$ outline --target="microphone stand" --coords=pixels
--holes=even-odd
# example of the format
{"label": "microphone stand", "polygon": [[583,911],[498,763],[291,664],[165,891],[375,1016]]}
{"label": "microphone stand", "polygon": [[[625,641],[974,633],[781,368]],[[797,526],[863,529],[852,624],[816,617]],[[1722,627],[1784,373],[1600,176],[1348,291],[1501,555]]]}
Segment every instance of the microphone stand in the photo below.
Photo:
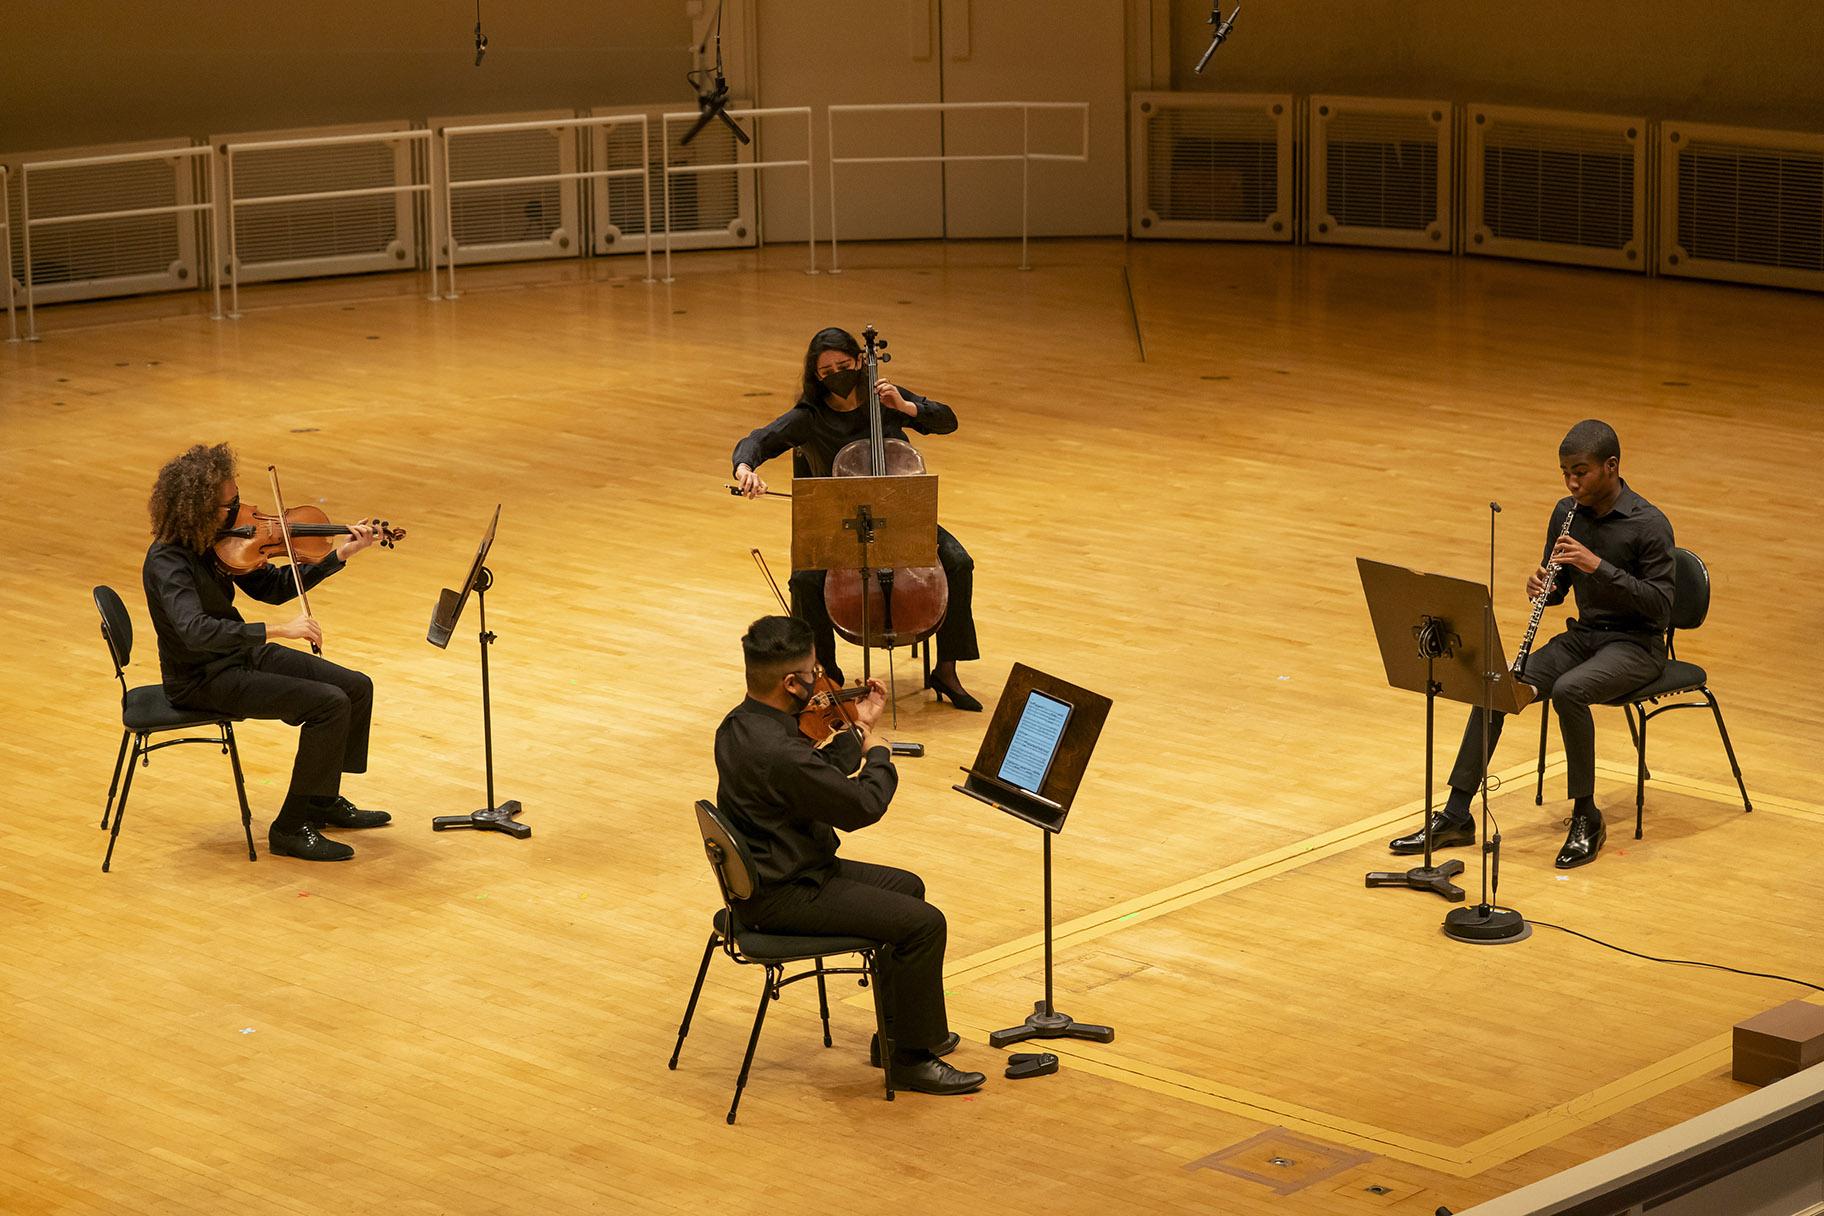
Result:
{"label": "microphone stand", "polygon": [[[725,77],[720,35],[720,27],[723,5],[719,0],[715,21],[714,36],[716,60],[713,86],[708,93],[703,92],[696,78],[703,74],[700,67],[687,75],[687,79],[698,94],[700,116],[680,139],[680,147],[690,144],[712,120],[719,119],[742,145],[750,143],[750,137],[726,112],[730,89]],[[703,48],[700,44],[699,55]]]}
{"label": "microphone stand", "polygon": [[1241,10],[1239,3],[1226,21],[1221,17],[1220,0],[1212,4],[1212,12],[1206,23],[1214,27],[1212,41],[1196,65],[1194,71],[1198,75],[1202,75],[1207,65],[1217,49],[1228,37],[1236,18]]}
{"label": "microphone stand", "polygon": [[1490,501],[1489,583],[1490,596],[1483,623],[1483,702],[1481,708],[1481,834],[1483,859],[1481,902],[1447,912],[1442,931],[1453,940],[1474,944],[1504,944],[1530,937],[1530,926],[1518,911],[1497,906],[1501,833],[1488,834],[1490,825],[1488,769],[1493,716],[1493,685],[1509,673],[1489,670],[1495,629],[1492,604],[1495,581],[1495,517],[1502,511],[1498,502]]}

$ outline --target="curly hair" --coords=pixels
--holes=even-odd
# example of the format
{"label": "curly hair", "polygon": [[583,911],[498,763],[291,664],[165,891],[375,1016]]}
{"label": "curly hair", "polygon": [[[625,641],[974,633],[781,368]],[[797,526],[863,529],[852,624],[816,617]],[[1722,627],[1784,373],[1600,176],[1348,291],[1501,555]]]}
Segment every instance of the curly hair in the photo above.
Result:
{"label": "curly hair", "polygon": [[213,445],[196,444],[166,463],[159,472],[148,503],[152,535],[156,541],[180,545],[200,553],[208,551],[222,522],[217,496],[222,483],[236,475],[236,458],[228,443]]}

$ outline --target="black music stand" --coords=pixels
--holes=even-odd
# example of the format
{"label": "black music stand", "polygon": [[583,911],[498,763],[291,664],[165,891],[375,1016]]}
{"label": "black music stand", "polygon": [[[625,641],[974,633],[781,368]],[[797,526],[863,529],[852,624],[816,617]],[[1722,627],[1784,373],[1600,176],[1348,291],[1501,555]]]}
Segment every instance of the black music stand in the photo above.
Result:
{"label": "black music stand", "polygon": [[[1435,701],[1440,697],[1474,706],[1487,712],[1516,713],[1522,707],[1492,626],[1492,603],[1488,587],[1478,583],[1358,558],[1358,567],[1390,686],[1425,695],[1424,864],[1403,872],[1371,872],[1364,877],[1366,887],[1400,887],[1431,891],[1457,903],[1466,896],[1450,879],[1464,871],[1463,862],[1454,859],[1434,866],[1431,833],[1435,738]],[[1488,749],[1484,735],[1484,770]]]}
{"label": "black music stand", "polygon": [[[857,570],[861,571],[863,679],[871,678],[871,645],[883,644],[888,650],[892,684],[892,653],[894,646],[911,643],[892,628],[891,581],[874,577],[898,567],[930,567],[938,565],[936,548],[938,478],[934,475],[804,478],[794,480],[792,504],[793,525],[792,562],[793,570]],[[896,754],[922,754],[922,745],[897,744]],[[876,598],[878,593],[882,619],[876,629],[870,605]]]}
{"label": "black music stand", "polygon": [[[1111,1043],[1115,1030],[1109,1026],[1078,1023],[1055,1008],[1053,998],[1052,836],[1061,831],[1112,703],[1110,699],[1020,663],[1014,663],[973,765],[964,769],[965,781],[953,789],[1043,829],[1044,994],[1022,1025],[990,1033],[989,1045],[997,1048],[1032,1039],[1072,1038]],[[1033,693],[1067,704],[1070,713],[1036,790],[1007,779],[1009,751]]]}
{"label": "black music stand", "polygon": [[428,642],[446,649],[471,591],[475,594],[478,604],[487,806],[472,813],[434,817],[432,824],[435,831],[463,828],[498,831],[523,840],[531,835],[531,826],[516,821],[523,808],[518,800],[495,803],[491,734],[491,706],[488,653],[497,636],[486,628],[485,593],[493,584],[493,576],[484,563],[495,536],[500,510],[498,504],[459,591],[443,588],[427,633]]}

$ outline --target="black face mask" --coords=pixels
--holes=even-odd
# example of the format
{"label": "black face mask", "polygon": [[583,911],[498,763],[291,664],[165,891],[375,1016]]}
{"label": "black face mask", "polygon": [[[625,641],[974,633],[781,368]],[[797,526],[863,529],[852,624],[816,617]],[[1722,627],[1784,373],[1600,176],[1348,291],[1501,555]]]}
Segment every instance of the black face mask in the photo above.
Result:
{"label": "black face mask", "polygon": [[859,367],[832,372],[820,379],[820,385],[829,394],[836,397],[847,397],[856,387],[863,373]]}
{"label": "black face mask", "polygon": [[221,525],[225,528],[232,527],[240,509],[241,501],[237,495],[229,504],[222,508],[225,514],[225,522]]}
{"label": "black face mask", "polygon": [[810,685],[804,685],[804,691],[796,692],[788,688],[787,692],[794,703],[791,713],[796,714],[800,713],[809,706],[813,693]]}

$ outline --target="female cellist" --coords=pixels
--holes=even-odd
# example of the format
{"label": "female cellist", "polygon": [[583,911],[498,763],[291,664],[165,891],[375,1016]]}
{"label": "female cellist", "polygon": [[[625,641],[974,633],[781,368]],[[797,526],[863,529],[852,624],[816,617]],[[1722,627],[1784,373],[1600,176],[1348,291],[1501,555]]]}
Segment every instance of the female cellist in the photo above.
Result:
{"label": "female cellist", "polygon": [[[744,496],[755,498],[765,493],[767,485],[755,470],[766,461],[795,448],[795,476],[829,477],[834,456],[851,441],[868,438],[870,431],[860,344],[849,332],[829,327],[814,335],[805,354],[799,400],[785,414],[748,434],[733,451],[734,475]],[[939,525],[937,553],[948,583],[948,611],[936,632],[937,660],[928,686],[962,710],[979,711],[982,704],[962,687],[955,664],[980,658],[971,604],[974,561],[955,536]],[[877,384],[884,432],[888,438],[904,439],[907,428],[922,434],[947,434],[957,430],[957,417],[950,407],[880,380]],[[794,613],[813,626],[818,662],[838,684],[842,679],[835,659],[834,632],[824,601],[824,570],[794,571],[789,582]]]}
{"label": "female cellist", "polygon": [[340,570],[347,560],[376,542],[376,528],[366,524],[349,525],[348,538],[321,561],[295,571],[265,565],[232,575],[211,552],[221,532],[242,515],[233,451],[225,444],[198,444],[163,465],[148,502],[153,540],[143,564],[143,583],[157,638],[164,689],[173,706],[253,719],[279,719],[302,728],[288,792],[268,833],[271,853],[314,861],[343,860],[353,855],[352,847],[321,835],[318,828],[370,828],[389,822],[388,813],[358,808],[340,793],[341,774],[366,772],[373,689],[370,677],[303,651],[274,644],[275,637],[322,643],[321,627],[308,613],[280,626],[245,622],[232,603],[236,586],[262,602],[282,604]]}

